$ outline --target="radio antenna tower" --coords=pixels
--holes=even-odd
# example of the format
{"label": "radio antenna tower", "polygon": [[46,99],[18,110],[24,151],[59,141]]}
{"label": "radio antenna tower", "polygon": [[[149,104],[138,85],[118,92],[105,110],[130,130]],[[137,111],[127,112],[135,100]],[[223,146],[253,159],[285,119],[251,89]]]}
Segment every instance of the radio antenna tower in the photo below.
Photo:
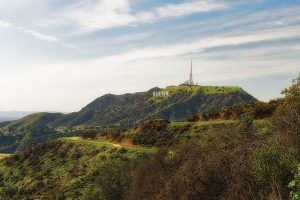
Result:
{"label": "radio antenna tower", "polygon": [[191,68],[190,72],[189,85],[194,85],[193,78],[193,60],[191,60]]}
{"label": "radio antenna tower", "polygon": [[188,80],[183,83],[183,85],[187,85],[191,86],[198,85],[194,83],[193,78],[193,60],[191,59],[190,73],[189,78]]}

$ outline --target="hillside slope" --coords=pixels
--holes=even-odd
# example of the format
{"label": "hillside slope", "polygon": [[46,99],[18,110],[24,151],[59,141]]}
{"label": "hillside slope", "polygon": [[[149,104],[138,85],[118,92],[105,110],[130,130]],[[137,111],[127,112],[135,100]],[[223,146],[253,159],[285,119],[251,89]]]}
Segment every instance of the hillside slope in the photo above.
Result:
{"label": "hillside slope", "polygon": [[36,128],[40,126],[48,125],[49,126],[53,125],[60,119],[64,116],[63,114],[59,113],[36,113],[27,116],[18,120],[16,120],[9,122],[4,122],[0,123],[0,133],[4,134],[5,135],[12,133],[17,134],[26,130],[31,130],[35,127]]}
{"label": "hillside slope", "polygon": [[[130,126],[140,121],[159,118],[173,120],[184,120],[188,116],[218,110],[221,108],[239,104],[243,104],[258,101],[239,87],[221,87],[199,86],[171,86],[164,89],[154,88],[146,92],[132,94],[118,95],[106,95],[97,99],[70,118],[69,117],[65,118],[64,123],[70,126],[80,124],[89,124],[101,126],[110,125]],[[163,94],[168,94],[168,96],[161,95],[153,96],[153,92],[160,92]]]}
{"label": "hillside slope", "polygon": [[[110,176],[120,176],[119,172],[121,167],[128,167],[145,154],[153,154],[156,150],[153,148],[144,148],[124,147],[104,141],[99,141],[83,140],[80,138],[62,138],[62,139],[30,147],[23,151],[18,153],[9,159],[4,160],[4,162],[0,162],[0,200],[4,195],[4,199],[22,199],[26,196],[29,199],[67,199],[68,196],[71,199],[80,199],[83,195],[87,196],[95,183],[99,178],[103,178],[103,181],[111,181]],[[116,191],[125,190],[121,187],[112,189],[114,194],[113,199],[119,199]],[[106,188],[101,188],[98,194],[100,199],[108,199],[103,197]],[[128,181],[124,179],[124,188],[128,187]],[[103,174],[104,174],[110,177],[104,177]],[[114,184],[113,179],[111,183]]]}
{"label": "hillside slope", "polygon": [[[237,122],[233,121],[195,122],[169,122],[165,120],[159,120],[141,124],[131,131],[122,133],[127,138],[131,136],[139,145],[128,145],[124,143],[105,139],[102,134],[93,139],[85,139],[81,137],[63,138],[46,143],[31,146],[5,159],[0,161],[0,196],[4,199],[91,199],[95,200],[116,199],[138,200],[143,199],[196,199],[200,198],[205,200],[218,199],[239,199],[247,194],[246,199],[259,199],[259,194],[270,189],[264,181],[270,182],[268,176],[263,178],[262,183],[258,182],[261,175],[260,167],[251,164],[259,162],[264,152],[257,156],[255,152],[260,152],[261,146],[260,140],[269,140],[268,134],[263,131],[272,127],[271,123],[267,121],[255,121],[253,125],[253,134],[250,138],[236,129]],[[289,171],[292,166],[288,159],[290,168],[284,166],[283,170],[285,174],[290,175]],[[267,170],[273,166],[275,162],[273,158],[267,166]],[[276,149],[275,153],[282,161],[282,155],[278,154]],[[245,185],[239,184],[241,180],[247,181]],[[258,159],[258,162],[252,162],[251,158]],[[180,189],[174,193],[174,188]],[[259,174],[258,178],[252,174]],[[236,189],[239,193],[233,193]]]}
{"label": "hillside slope", "polygon": [[[19,130],[25,127],[35,124],[53,126],[62,126],[69,127],[83,125],[92,125],[105,127],[112,126],[131,127],[141,121],[160,118],[170,120],[184,120],[189,116],[216,111],[220,109],[236,105],[252,103],[258,101],[239,87],[193,86],[170,86],[163,89],[159,88],[153,88],[146,92],[142,92],[131,94],[118,95],[108,94],[101,97],[92,102],[78,112],[65,115],[56,113],[55,114],[43,113],[35,114],[13,122],[0,125],[1,130],[6,130],[10,129]],[[152,95],[155,91],[159,95]]]}

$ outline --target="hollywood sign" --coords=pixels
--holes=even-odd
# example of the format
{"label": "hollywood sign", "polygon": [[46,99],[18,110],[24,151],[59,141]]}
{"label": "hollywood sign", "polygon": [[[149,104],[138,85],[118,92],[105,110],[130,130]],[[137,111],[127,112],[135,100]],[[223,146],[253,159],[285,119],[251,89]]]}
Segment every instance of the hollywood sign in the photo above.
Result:
{"label": "hollywood sign", "polygon": [[169,96],[169,92],[167,91],[155,91],[157,92],[153,92],[153,96],[155,97],[158,96],[165,97]]}

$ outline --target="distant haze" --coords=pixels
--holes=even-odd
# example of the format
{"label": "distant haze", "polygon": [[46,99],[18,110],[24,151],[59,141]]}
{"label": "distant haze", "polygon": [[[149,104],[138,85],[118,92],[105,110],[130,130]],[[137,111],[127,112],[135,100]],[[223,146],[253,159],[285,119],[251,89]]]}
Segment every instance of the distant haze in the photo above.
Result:
{"label": "distant haze", "polygon": [[0,122],[9,121],[19,119],[28,115],[35,113],[34,111],[30,112],[31,111],[0,111]]}

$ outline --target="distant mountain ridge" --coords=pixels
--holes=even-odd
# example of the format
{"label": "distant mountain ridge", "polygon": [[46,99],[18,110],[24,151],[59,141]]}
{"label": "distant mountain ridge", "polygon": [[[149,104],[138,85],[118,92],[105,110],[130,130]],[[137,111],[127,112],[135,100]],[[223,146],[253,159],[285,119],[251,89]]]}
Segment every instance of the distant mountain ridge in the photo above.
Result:
{"label": "distant mountain ridge", "polygon": [[15,130],[20,129],[25,129],[30,126],[37,125],[45,125],[57,127],[61,126],[70,127],[82,125],[91,125],[104,127],[108,126],[131,127],[141,121],[153,119],[184,120],[189,116],[200,114],[213,112],[223,108],[239,105],[257,102],[255,98],[239,87],[235,86],[219,87],[221,86],[188,86],[182,85],[180,86],[169,86],[163,89],[159,88],[153,88],[145,92],[140,92],[132,94],[115,95],[111,94],[107,94],[98,98],[83,108],[78,112],[68,114],[54,113],[37,113],[12,122],[0,125],[0,127]]}
{"label": "distant mountain ridge", "polygon": [[36,111],[0,111],[0,122],[16,120],[31,114],[36,113]]}

